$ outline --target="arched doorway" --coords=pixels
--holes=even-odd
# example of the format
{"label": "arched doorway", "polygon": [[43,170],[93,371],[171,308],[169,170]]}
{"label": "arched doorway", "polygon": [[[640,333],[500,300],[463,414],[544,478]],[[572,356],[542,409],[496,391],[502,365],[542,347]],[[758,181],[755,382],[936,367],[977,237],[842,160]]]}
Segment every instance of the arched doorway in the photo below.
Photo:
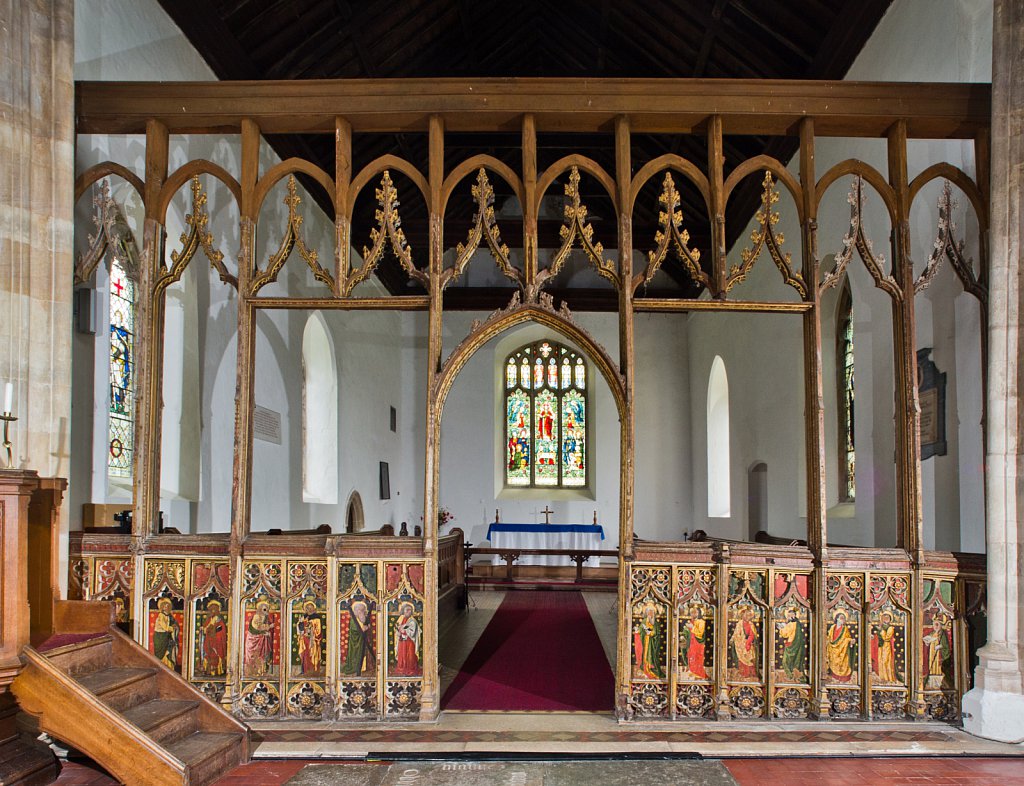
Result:
{"label": "arched doorway", "polygon": [[359,491],[353,491],[349,498],[346,509],[345,524],[345,533],[350,534],[362,531],[365,525],[363,505]]}
{"label": "arched doorway", "polygon": [[[551,312],[535,306],[525,306],[477,326],[443,365],[436,389],[434,416],[437,473],[433,488],[437,507],[451,508],[456,497],[465,510],[465,497],[475,494],[470,515],[456,516],[468,540],[484,547],[498,510],[502,522],[545,523],[544,510],[555,515],[547,522],[555,527],[585,518],[589,524],[599,507],[602,522],[618,521],[616,544],[624,529],[624,464],[622,379],[603,349],[576,325]],[[450,628],[438,646],[442,677],[439,696],[441,709],[481,710],[614,712],[618,635],[617,624],[618,595],[609,592],[596,602],[572,585],[557,588],[557,578],[543,588],[531,578],[521,583],[518,577],[506,586],[490,586],[486,592],[474,592],[477,607],[470,612],[476,640],[452,644]],[[511,494],[503,487],[504,429],[495,425],[504,415],[504,367],[510,345],[536,342],[544,336],[579,353],[586,361],[595,390],[588,391],[595,411],[602,414],[597,439],[596,475],[589,488],[570,497],[555,489],[517,489]],[[486,467],[452,449],[476,437],[493,446],[493,459]],[[559,679],[554,673],[561,664],[577,675],[598,662],[603,663],[605,678]],[[572,684],[597,686],[604,695],[566,695],[564,687]],[[556,652],[562,632],[567,634],[565,654]],[[612,571],[614,589],[622,589],[617,565]],[[619,496],[598,491],[611,485]]]}

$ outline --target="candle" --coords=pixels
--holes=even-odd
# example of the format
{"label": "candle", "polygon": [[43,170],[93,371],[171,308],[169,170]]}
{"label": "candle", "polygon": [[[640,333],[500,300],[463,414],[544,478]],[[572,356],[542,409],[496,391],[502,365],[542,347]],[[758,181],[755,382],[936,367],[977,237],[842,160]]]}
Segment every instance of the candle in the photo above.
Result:
{"label": "candle", "polygon": [[12,410],[13,402],[13,385],[11,382],[7,382],[5,386],[4,407],[4,412],[9,414]]}

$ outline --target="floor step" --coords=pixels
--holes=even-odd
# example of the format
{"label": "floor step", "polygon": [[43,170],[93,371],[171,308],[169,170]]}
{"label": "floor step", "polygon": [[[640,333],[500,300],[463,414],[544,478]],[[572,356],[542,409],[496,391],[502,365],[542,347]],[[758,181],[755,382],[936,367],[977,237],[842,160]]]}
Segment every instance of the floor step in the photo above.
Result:
{"label": "floor step", "polygon": [[123,713],[125,719],[139,728],[156,741],[166,744],[186,737],[194,733],[198,726],[197,710],[201,703],[194,700],[175,700],[158,698],[132,707]]}
{"label": "floor step", "polygon": [[101,635],[85,640],[71,643],[42,651],[49,661],[66,673],[73,675],[99,670],[110,665],[112,660],[112,638],[108,635]]}
{"label": "floor step", "polygon": [[77,681],[84,687],[100,698],[110,707],[121,712],[155,698],[157,690],[156,668],[108,668],[76,676]]}
{"label": "floor step", "polygon": [[196,732],[189,736],[165,746],[168,752],[184,763],[188,768],[190,773],[189,784],[205,784],[211,782],[241,761],[241,746],[243,735],[236,733],[224,733]]}

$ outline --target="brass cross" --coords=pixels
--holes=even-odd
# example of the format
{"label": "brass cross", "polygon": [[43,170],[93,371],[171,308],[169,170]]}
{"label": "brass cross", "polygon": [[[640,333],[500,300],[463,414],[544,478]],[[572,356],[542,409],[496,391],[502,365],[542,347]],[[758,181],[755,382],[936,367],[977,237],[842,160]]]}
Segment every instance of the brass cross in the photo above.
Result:
{"label": "brass cross", "polygon": [[549,509],[547,505],[546,505],[544,510],[540,511],[545,515],[545,524],[548,525],[550,524],[549,517],[554,511]]}

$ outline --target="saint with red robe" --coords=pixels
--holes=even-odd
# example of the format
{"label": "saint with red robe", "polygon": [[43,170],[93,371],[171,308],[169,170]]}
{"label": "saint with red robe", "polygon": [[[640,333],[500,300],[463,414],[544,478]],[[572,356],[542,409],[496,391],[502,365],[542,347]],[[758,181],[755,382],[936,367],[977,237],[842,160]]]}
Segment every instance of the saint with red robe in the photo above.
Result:
{"label": "saint with red robe", "polygon": [[700,606],[694,605],[691,610],[690,617],[683,626],[684,644],[684,651],[686,655],[686,669],[689,677],[700,679],[709,679],[705,665],[705,649],[707,637],[707,624]]}
{"label": "saint with red robe", "polygon": [[419,658],[420,636],[420,627],[414,615],[414,608],[411,602],[402,602],[399,608],[399,616],[396,621],[395,628],[395,643],[394,648],[396,664],[391,672],[393,676],[419,676],[421,672]]}
{"label": "saint with red robe", "polygon": [[201,629],[201,652],[203,671],[209,676],[223,676],[226,672],[227,642],[227,625],[221,612],[221,603],[215,599],[211,599],[207,605],[207,617]]}
{"label": "saint with red robe", "polygon": [[758,627],[754,619],[753,609],[745,606],[740,613],[740,618],[735,625],[731,638],[731,647],[735,658],[734,665],[738,679],[756,681],[760,680],[759,664]]}

